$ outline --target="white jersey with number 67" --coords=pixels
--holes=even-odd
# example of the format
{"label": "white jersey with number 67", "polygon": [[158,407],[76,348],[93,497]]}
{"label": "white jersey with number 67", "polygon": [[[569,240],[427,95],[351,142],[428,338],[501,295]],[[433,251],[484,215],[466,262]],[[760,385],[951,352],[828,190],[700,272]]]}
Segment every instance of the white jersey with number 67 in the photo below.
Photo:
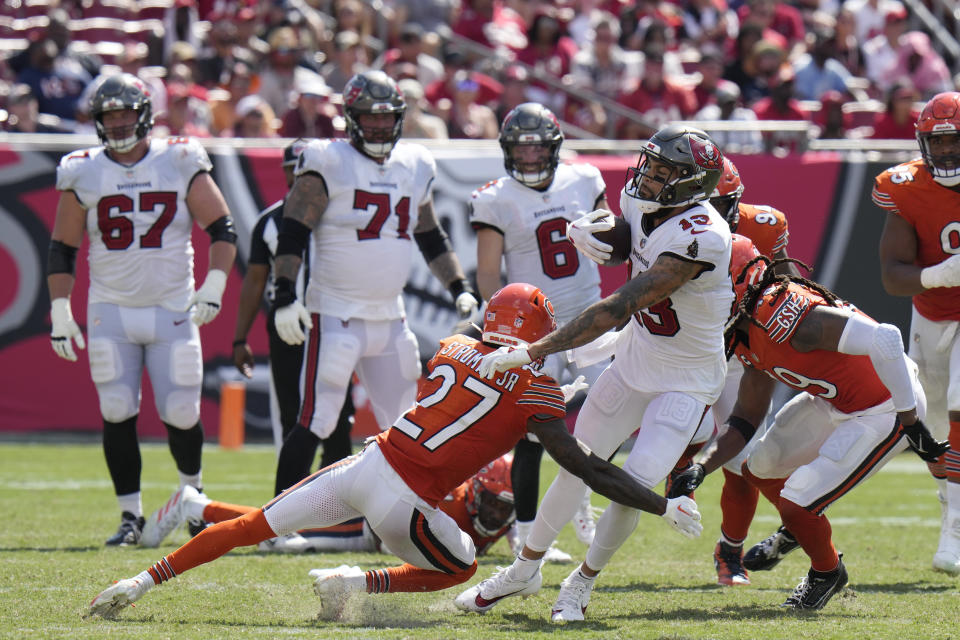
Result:
{"label": "white jersey with number 67", "polygon": [[193,264],[194,250],[191,241],[193,221],[186,204],[186,196],[193,178],[200,172],[209,172],[212,166],[207,153],[198,142],[189,138],[151,139],[148,153],[134,165],[126,166],[111,160],[101,147],[79,150],[63,157],[58,165],[56,187],[59,191],[72,191],[87,212],[86,227],[90,242],[90,304],[103,302],[132,307],[161,306],[174,311],[183,311],[194,289]]}

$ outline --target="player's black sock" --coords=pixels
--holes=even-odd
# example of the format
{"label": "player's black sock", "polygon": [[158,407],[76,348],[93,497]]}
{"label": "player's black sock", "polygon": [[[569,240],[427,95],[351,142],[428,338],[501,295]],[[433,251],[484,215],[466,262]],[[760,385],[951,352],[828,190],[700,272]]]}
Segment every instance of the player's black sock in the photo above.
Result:
{"label": "player's black sock", "polygon": [[521,439],[517,444],[514,451],[514,458],[511,470],[511,482],[514,495],[516,516],[519,522],[529,522],[535,520],[539,495],[539,481],[540,467],[543,450],[542,444],[525,439]]}
{"label": "player's black sock", "polygon": [[198,421],[196,425],[188,429],[180,429],[164,422],[167,431],[169,448],[178,469],[181,473],[188,475],[195,475],[200,473],[201,467],[202,448],[204,440],[202,424]]}
{"label": "player's black sock", "polygon": [[311,466],[316,454],[317,448],[321,440],[308,429],[298,425],[294,427],[285,440],[281,449],[278,462],[275,485],[275,495],[279,495],[283,491],[310,475]]}
{"label": "player's black sock", "polygon": [[106,461],[114,486],[116,495],[127,495],[140,491],[140,478],[142,467],[142,463],[136,430],[136,426],[138,415],[135,415],[121,422],[109,422],[104,419],[103,446]]}

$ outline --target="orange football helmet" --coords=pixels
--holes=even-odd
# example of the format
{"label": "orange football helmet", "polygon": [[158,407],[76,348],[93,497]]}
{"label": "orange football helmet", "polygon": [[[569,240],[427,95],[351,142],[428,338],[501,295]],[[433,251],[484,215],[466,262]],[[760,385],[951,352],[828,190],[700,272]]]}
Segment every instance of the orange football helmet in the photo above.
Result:
{"label": "orange football helmet", "polygon": [[744,187],[741,181],[739,173],[735,165],[728,157],[724,156],[723,163],[723,173],[717,186],[710,195],[709,201],[721,216],[725,218],[733,230],[739,218],[738,205],[744,191]]}
{"label": "orange football helmet", "polygon": [[512,454],[507,453],[482,468],[468,482],[465,506],[475,528],[480,535],[488,537],[496,535],[511,524],[515,518],[514,503],[511,480]]}
{"label": "orange football helmet", "polygon": [[936,95],[925,104],[916,124],[916,135],[925,164],[936,182],[951,187],[960,184],[960,92],[945,92]]}
{"label": "orange football helmet", "polygon": [[761,255],[750,239],[743,235],[732,233],[730,270],[729,271],[736,297],[734,305],[735,310],[745,296],[749,287],[758,283],[766,269],[767,265],[765,261],[759,260],[751,264],[753,260]]}
{"label": "orange football helmet", "polygon": [[553,305],[539,288],[525,283],[512,283],[502,288],[491,297],[485,311],[482,341],[486,343],[508,346],[527,346],[556,329],[555,315]]}

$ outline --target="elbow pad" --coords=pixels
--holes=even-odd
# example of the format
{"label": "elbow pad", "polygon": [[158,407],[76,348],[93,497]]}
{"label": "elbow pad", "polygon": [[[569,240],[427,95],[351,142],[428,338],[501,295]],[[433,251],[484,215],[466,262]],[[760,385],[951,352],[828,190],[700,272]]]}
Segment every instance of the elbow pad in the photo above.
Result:
{"label": "elbow pad", "polygon": [[222,241],[235,245],[237,240],[237,235],[234,228],[232,217],[228,215],[224,215],[219,218],[206,227],[205,231],[210,237],[212,242]]}
{"label": "elbow pad", "polygon": [[47,268],[47,274],[66,273],[71,275],[75,275],[75,261],[78,248],[66,244],[58,240],[51,240],[48,251]]}
{"label": "elbow pad", "polygon": [[837,351],[849,355],[864,355],[869,356],[877,375],[890,392],[897,411],[906,411],[917,406],[912,377],[905,356],[902,338],[899,329],[889,324],[879,324],[857,313],[850,316],[839,341]]}
{"label": "elbow pad", "polygon": [[445,253],[453,251],[452,246],[446,233],[439,225],[432,229],[414,234],[414,238],[420,251],[428,264],[437,257]]}
{"label": "elbow pad", "polygon": [[276,254],[277,257],[284,255],[293,255],[297,257],[302,257],[312,230],[307,226],[297,220],[284,216],[281,220],[279,230]]}

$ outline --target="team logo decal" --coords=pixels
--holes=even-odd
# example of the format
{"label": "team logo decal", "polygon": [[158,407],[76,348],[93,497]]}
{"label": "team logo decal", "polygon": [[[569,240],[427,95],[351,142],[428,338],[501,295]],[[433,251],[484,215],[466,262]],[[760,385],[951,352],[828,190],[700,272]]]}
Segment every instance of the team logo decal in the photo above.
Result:
{"label": "team logo decal", "polygon": [[687,247],[686,252],[690,258],[694,259],[698,256],[699,248],[698,242],[695,238],[692,243]]}
{"label": "team logo decal", "polygon": [[363,87],[358,83],[357,83],[350,86],[347,91],[346,95],[343,95],[344,103],[348,105],[352,105],[359,97],[363,91]]}
{"label": "team logo decal", "polygon": [[723,164],[723,157],[718,148],[711,142],[699,139],[690,135],[690,143],[692,155],[697,165],[705,169],[709,169],[722,170]]}

